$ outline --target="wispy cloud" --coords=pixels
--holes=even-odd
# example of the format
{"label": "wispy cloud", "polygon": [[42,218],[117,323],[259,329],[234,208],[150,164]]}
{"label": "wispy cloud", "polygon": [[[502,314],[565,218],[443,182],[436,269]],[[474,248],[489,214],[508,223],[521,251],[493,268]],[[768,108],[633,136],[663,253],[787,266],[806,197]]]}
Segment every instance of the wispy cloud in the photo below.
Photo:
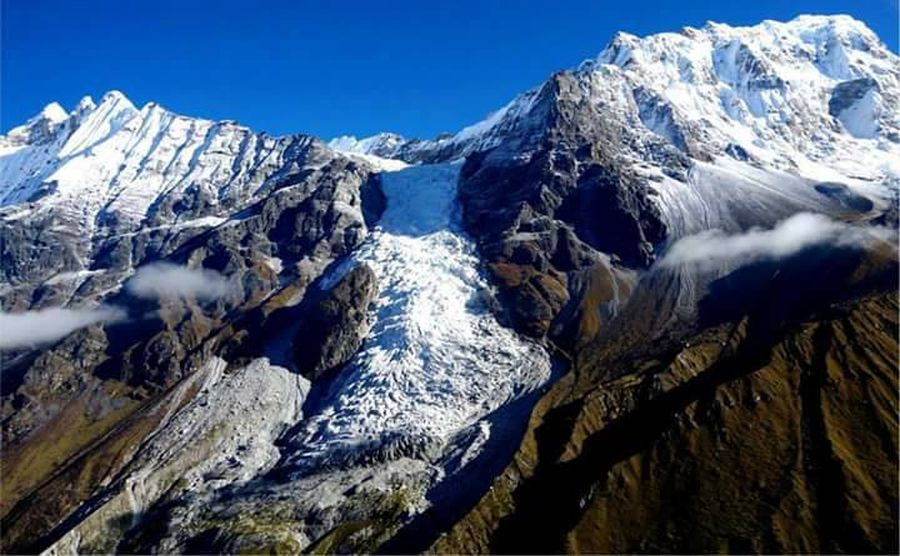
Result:
{"label": "wispy cloud", "polygon": [[[81,309],[53,308],[15,313],[0,312],[0,351],[38,346],[56,341],[79,329],[93,324],[123,320],[127,318],[126,310],[113,306],[102,306],[95,309]],[[127,283],[126,288],[132,295],[146,299],[195,298],[201,300],[213,300],[227,294],[231,287],[230,282],[218,272],[206,269],[193,269],[168,263],[160,262],[141,267]]]}
{"label": "wispy cloud", "polygon": [[0,313],[0,350],[8,350],[35,346],[56,341],[76,330],[93,324],[118,320],[125,318],[125,311],[115,307],[101,307],[96,309],[74,309],[54,308],[18,313]]}
{"label": "wispy cloud", "polygon": [[141,267],[127,283],[126,288],[132,295],[146,299],[195,298],[199,300],[214,300],[226,295],[230,289],[229,281],[222,275],[215,271],[207,269],[194,269],[163,262],[158,262]]}
{"label": "wispy cloud", "polygon": [[681,239],[672,246],[660,262],[660,266],[667,267],[682,265],[690,265],[707,268],[715,267],[728,262],[785,258],[815,245],[850,246],[866,247],[876,241],[889,239],[896,233],[886,228],[855,226],[834,220],[822,215],[807,213],[799,213],[780,222],[771,230],[753,229],[741,234],[729,235],[719,230],[711,230]]}

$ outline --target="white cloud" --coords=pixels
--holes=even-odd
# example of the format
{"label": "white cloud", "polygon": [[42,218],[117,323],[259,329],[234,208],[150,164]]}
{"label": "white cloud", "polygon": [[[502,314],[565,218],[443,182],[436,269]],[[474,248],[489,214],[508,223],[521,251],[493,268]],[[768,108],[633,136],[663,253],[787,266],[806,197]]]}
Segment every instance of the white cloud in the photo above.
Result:
{"label": "white cloud", "polygon": [[[16,313],[0,313],[0,351],[34,346],[58,340],[76,330],[93,324],[124,319],[127,313],[119,307],[102,306],[96,309],[76,309],[54,308]],[[202,300],[211,300],[226,295],[231,285],[220,273],[206,269],[192,269],[167,263],[156,263],[140,268],[125,286],[133,295],[143,298],[152,299],[193,297]]]}
{"label": "white cloud", "polygon": [[228,280],[218,272],[207,269],[194,269],[163,262],[158,262],[139,268],[127,284],[127,290],[135,296],[147,299],[195,298],[199,300],[213,300],[221,297],[228,293],[230,286]]}
{"label": "white cloud", "polygon": [[125,317],[124,311],[115,307],[101,307],[96,309],[74,309],[54,308],[18,313],[8,313],[0,312],[0,351],[33,346],[55,341],[78,329],[97,323],[118,320]]}
{"label": "white cloud", "polygon": [[822,215],[807,213],[799,213],[779,222],[771,231],[755,228],[740,234],[728,235],[720,230],[712,230],[686,237],[676,242],[668,251],[660,262],[660,266],[692,265],[709,268],[728,262],[748,262],[756,260],[784,258],[795,254],[806,248],[818,245],[847,246],[867,246],[878,240],[887,240],[895,233],[886,228],[856,226],[830,219]]}

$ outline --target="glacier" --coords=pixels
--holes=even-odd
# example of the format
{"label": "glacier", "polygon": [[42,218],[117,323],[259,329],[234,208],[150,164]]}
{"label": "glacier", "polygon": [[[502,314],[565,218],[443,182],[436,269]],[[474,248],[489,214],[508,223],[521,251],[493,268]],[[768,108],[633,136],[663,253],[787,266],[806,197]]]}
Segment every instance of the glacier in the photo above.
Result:
{"label": "glacier", "polygon": [[418,455],[421,450],[436,457],[454,436],[508,402],[537,389],[550,379],[550,357],[538,343],[522,338],[500,324],[489,308],[491,289],[481,271],[474,243],[463,234],[458,218],[456,186],[460,163],[414,166],[380,175],[388,204],[383,217],[366,242],[348,259],[323,280],[326,288],[356,264],[369,264],[379,279],[379,292],[374,303],[374,322],[363,346],[324,395],[318,412],[309,416],[299,435],[290,441],[298,448],[289,460],[305,469],[315,469],[327,462],[345,462],[373,456],[368,452]]}

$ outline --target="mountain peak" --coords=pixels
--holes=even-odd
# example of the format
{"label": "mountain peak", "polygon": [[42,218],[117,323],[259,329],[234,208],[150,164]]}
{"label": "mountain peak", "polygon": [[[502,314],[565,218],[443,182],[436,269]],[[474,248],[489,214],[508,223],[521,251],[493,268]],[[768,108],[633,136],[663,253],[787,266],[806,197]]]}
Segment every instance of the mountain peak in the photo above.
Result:
{"label": "mountain peak", "polygon": [[57,123],[61,122],[68,118],[68,114],[59,103],[54,101],[46,105],[36,117],[37,118],[45,119]]}
{"label": "mountain peak", "polygon": [[763,20],[762,25],[782,25],[798,27],[836,27],[853,28],[859,30],[864,29],[871,32],[869,28],[863,21],[859,20],[848,14],[801,14],[786,22],[782,22],[775,20]]}
{"label": "mountain peak", "polygon": [[729,30],[741,32],[752,31],[763,33],[775,33],[779,32],[798,33],[822,30],[832,32],[846,30],[868,33],[874,36],[874,32],[863,22],[849,15],[843,14],[801,14],[787,21],[767,19],[753,25],[732,25],[725,23],[708,20],[702,28],[706,31],[718,31]]}
{"label": "mountain peak", "polygon": [[60,151],[59,156],[70,156],[89,148],[114,134],[139,113],[132,103],[121,92],[113,90],[103,95],[99,104],[95,105],[90,96],[84,97],[76,109],[73,115],[75,119],[72,133],[64,148]]}
{"label": "mountain peak", "polygon": [[662,32],[641,37],[625,32],[616,33],[595,60],[596,63],[623,66],[632,60],[635,48],[648,49],[656,51],[685,46],[684,40],[696,43],[711,42],[715,43],[736,38],[745,43],[754,43],[768,48],[789,50],[799,43],[814,46],[837,42],[856,50],[868,51],[874,48],[884,48],[877,36],[865,23],[848,15],[822,15],[804,14],[787,21],[765,20],[757,24],[748,26],[736,26],[708,20],[702,28],[685,27],[678,33]]}
{"label": "mountain peak", "polygon": [[80,114],[92,110],[96,108],[96,103],[90,95],[86,95],[80,100],[75,109],[74,114]]}
{"label": "mountain peak", "polygon": [[40,112],[21,125],[10,130],[5,137],[6,142],[15,145],[31,143],[42,143],[48,140],[61,123],[67,120],[69,116],[60,104],[56,102],[50,102]]}
{"label": "mountain peak", "polygon": [[120,91],[116,90],[110,90],[105,93],[101,99],[99,107],[103,107],[104,105],[117,107],[117,109],[128,109],[133,111],[137,110],[133,103]]}
{"label": "mountain peak", "polygon": [[382,132],[374,135],[360,139],[355,136],[350,135],[346,135],[334,138],[327,143],[328,147],[335,151],[362,154],[373,154],[379,156],[391,156],[398,147],[406,141],[403,137],[397,134],[389,132]]}

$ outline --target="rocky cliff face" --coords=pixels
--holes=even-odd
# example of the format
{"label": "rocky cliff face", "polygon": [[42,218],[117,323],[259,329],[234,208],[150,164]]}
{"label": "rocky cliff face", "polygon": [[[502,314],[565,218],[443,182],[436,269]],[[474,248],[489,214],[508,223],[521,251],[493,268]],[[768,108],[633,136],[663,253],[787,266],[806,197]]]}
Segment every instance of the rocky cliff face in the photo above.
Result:
{"label": "rocky cliff face", "polygon": [[363,264],[352,268],[335,286],[318,296],[311,296],[310,304],[299,317],[302,322],[295,336],[294,347],[296,360],[301,373],[313,379],[317,379],[327,372],[337,370],[357,352],[367,335],[371,324],[369,310],[377,290],[377,277],[367,265]]}
{"label": "rocky cliff face", "polygon": [[[4,461],[9,472],[3,482],[4,546],[24,548],[51,528],[119,471],[167,413],[177,410],[186,400],[171,400],[170,389],[190,379],[216,355],[260,353],[262,324],[271,313],[288,310],[332,261],[350,252],[366,237],[366,213],[379,207],[362,205],[371,195],[374,167],[336,155],[311,137],[271,138],[235,125],[183,118],[152,105],[137,112],[123,96],[110,92],[97,107],[87,99],[66,117],[50,109],[7,136],[3,161],[6,176],[2,225],[4,286],[1,300],[6,311],[61,306],[76,315],[114,306],[121,315],[112,323],[86,327],[53,344],[16,346],[4,356],[3,409]],[[128,288],[128,280],[143,263],[159,260],[227,275],[230,287],[214,300],[203,300],[201,291],[182,296],[145,299]],[[121,452],[110,463],[102,463],[111,448]]]}
{"label": "rocky cliff face", "polygon": [[[435,140],[408,140],[393,134],[321,142],[309,136],[270,137],[235,124],[183,117],[151,103],[138,110],[119,92],[82,101],[70,114],[55,104],[0,139],[0,316],[24,315],[17,323],[68,323],[59,332],[2,337],[2,547],[7,552],[298,552],[394,552],[896,551],[896,293],[900,62],[863,24],[846,17],[803,17],[744,28],[715,24],[642,38],[618,34],[600,55],[520,95],[484,121]],[[562,366],[570,370],[526,416]]]}

